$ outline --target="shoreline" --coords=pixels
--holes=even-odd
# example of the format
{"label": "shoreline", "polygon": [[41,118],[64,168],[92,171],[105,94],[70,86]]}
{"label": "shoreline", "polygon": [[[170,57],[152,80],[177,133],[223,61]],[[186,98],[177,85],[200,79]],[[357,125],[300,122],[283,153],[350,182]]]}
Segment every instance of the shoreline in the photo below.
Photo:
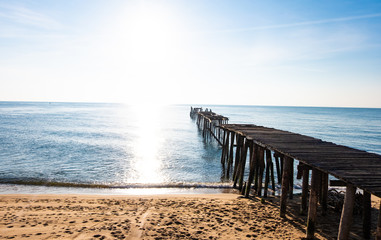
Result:
{"label": "shoreline", "polygon": [[[186,194],[132,195],[93,195],[71,194],[0,194],[0,238],[25,239],[155,239],[301,239],[305,237],[305,217],[298,214],[299,204],[299,195],[290,201],[288,211],[285,219],[279,217],[279,197],[270,197],[263,199],[255,197],[248,199],[234,193],[194,194]],[[330,209],[327,216],[318,216],[316,239],[336,239],[340,214]],[[351,234],[351,239],[361,239],[361,229],[358,222],[358,217],[355,216]]]}
{"label": "shoreline", "polygon": [[238,192],[231,187],[180,187],[175,186],[171,187],[148,187],[116,188],[98,188],[94,187],[90,188],[80,187],[55,186],[33,185],[9,184],[0,184],[0,195],[7,194],[58,194],[63,195],[67,194],[78,195],[108,195],[112,196],[119,195],[148,195],[181,194],[208,194],[229,193],[233,193]]}

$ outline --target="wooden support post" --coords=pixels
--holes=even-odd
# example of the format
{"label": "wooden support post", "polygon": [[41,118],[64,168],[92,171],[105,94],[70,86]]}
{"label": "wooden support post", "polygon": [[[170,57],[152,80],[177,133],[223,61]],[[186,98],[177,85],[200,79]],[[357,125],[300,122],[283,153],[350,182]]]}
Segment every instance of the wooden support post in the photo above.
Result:
{"label": "wooden support post", "polygon": [[317,208],[319,191],[319,182],[321,178],[321,173],[318,169],[313,169],[312,171],[311,184],[311,189],[309,201],[308,216],[307,225],[307,229],[306,238],[309,239],[313,239],[316,225]]}
{"label": "wooden support post", "polygon": [[224,137],[226,137],[226,133],[224,130],[223,139],[222,151],[221,158],[221,162],[223,170],[223,172],[225,172],[225,168],[226,156],[226,145],[228,144],[227,139],[229,139]]}
{"label": "wooden support post", "polygon": [[285,217],[286,213],[287,203],[287,196],[289,192],[290,180],[290,176],[292,165],[292,159],[286,156],[284,158],[284,164],[282,178],[282,187],[280,203],[280,215],[281,217]]}
{"label": "wooden support post", "polygon": [[268,190],[268,186],[270,181],[270,169],[272,161],[271,158],[271,151],[267,149],[265,150],[266,154],[266,166],[265,179],[264,196],[265,197],[267,197]]}
{"label": "wooden support post", "polygon": [[277,173],[278,184],[281,184],[282,178],[281,169],[279,161],[279,157],[275,152],[274,154],[275,161],[276,165],[276,169]]}
{"label": "wooden support post", "polygon": [[211,136],[210,126],[210,122],[207,118],[206,120],[206,129],[205,130],[206,138],[209,138],[210,134]]}
{"label": "wooden support post", "polygon": [[322,175],[321,180],[322,178],[321,187],[321,198],[322,214],[324,217],[327,213],[328,205],[328,191],[329,175],[326,173],[322,173]]}
{"label": "wooden support post", "polygon": [[245,139],[243,148],[240,150],[242,151],[241,158],[240,162],[241,162],[239,178],[239,190],[242,191],[243,187],[244,170],[245,170],[247,156],[247,152],[249,144],[247,139]]}
{"label": "wooden support post", "polygon": [[235,189],[237,181],[237,175],[239,167],[239,163],[241,152],[242,145],[243,139],[243,138],[241,135],[237,135],[237,144],[235,158],[234,168],[233,175],[234,184],[233,186]]}
{"label": "wooden support post", "polygon": [[297,167],[297,179],[302,179],[303,172],[304,166],[305,165],[301,162],[300,161]]}
{"label": "wooden support post", "polygon": [[381,240],[381,200],[380,200],[378,217],[378,221],[376,233],[376,240]]}
{"label": "wooden support post", "polygon": [[[235,166],[235,171],[234,182],[233,187],[237,187],[237,183],[239,184],[241,177],[241,176],[243,173],[242,168],[244,155],[245,149],[245,139],[243,136],[239,135],[239,149],[238,146],[236,152],[237,150],[236,156],[238,156],[237,162],[237,166]],[[239,190],[241,190],[242,185],[238,185]]]}
{"label": "wooden support post", "polygon": [[252,152],[250,159],[250,169],[248,178],[245,193],[245,197],[249,197],[251,186],[252,183],[254,178],[255,170],[255,158],[258,156],[256,156],[258,153],[258,149],[257,145],[252,144],[251,147],[251,154]]}
{"label": "wooden support post", "polygon": [[202,120],[204,120],[203,129],[203,136],[205,139],[206,135],[206,130],[207,126],[206,128],[207,123],[205,118]]}
{"label": "wooden support post", "polygon": [[257,146],[257,152],[256,156],[254,160],[254,188],[257,193],[258,189],[258,183],[259,179],[258,181],[259,175],[259,157],[260,159],[259,152],[259,146]]}
{"label": "wooden support post", "polygon": [[[217,132],[218,138],[218,140],[219,138],[221,142],[221,131],[220,130],[222,129],[218,128],[218,134]],[[219,119],[218,122],[218,126],[222,125],[221,124],[221,119]]]}
{"label": "wooden support post", "polygon": [[300,211],[301,215],[305,215],[307,214],[308,206],[308,200],[309,182],[309,168],[304,167],[302,171],[302,194],[301,199],[302,197],[301,207]]}
{"label": "wooden support post", "polygon": [[263,175],[265,167],[264,153],[264,149],[261,147],[259,147],[258,170],[258,179],[257,194],[258,196],[262,196],[262,191],[263,179]]}
{"label": "wooden support post", "polygon": [[233,167],[232,164],[233,166],[234,149],[234,145],[235,133],[233,132],[231,132],[230,147],[228,162],[227,171],[227,178],[229,179],[231,171]]}
{"label": "wooden support post", "polygon": [[[280,171],[282,179],[283,179],[283,176],[284,172],[283,170],[284,166],[284,156],[282,155],[279,156],[280,160]],[[283,182],[280,183],[283,184]]]}
{"label": "wooden support post", "polygon": [[243,185],[243,186],[240,191],[241,195],[245,195],[245,192],[247,183],[245,181]]}
{"label": "wooden support post", "polygon": [[229,134],[230,136],[230,131],[224,131],[223,135],[224,139],[226,138],[225,142],[226,141],[224,148],[225,146],[225,164],[227,167],[229,163],[228,162],[230,152],[229,151],[230,141]]}
{"label": "wooden support post", "polygon": [[289,199],[293,199],[294,182],[294,159],[291,158],[291,166],[292,166],[290,170],[290,174],[289,179],[290,177],[290,183],[289,181],[290,186],[289,191],[290,191],[289,195]]}
{"label": "wooden support post", "polygon": [[272,159],[271,154],[271,153],[269,150],[270,169],[270,170],[272,185],[273,195],[275,195],[275,189],[276,191],[275,184],[274,168],[274,166]]}
{"label": "wooden support post", "polygon": [[348,183],[346,189],[344,203],[341,216],[339,229],[338,236],[337,240],[347,240],[349,236],[350,227],[352,223],[353,214],[353,210],[355,199],[356,187],[355,187],[351,184]]}
{"label": "wooden support post", "polygon": [[371,235],[371,194],[367,192],[364,189],[363,194],[363,235],[365,239],[370,239]]}

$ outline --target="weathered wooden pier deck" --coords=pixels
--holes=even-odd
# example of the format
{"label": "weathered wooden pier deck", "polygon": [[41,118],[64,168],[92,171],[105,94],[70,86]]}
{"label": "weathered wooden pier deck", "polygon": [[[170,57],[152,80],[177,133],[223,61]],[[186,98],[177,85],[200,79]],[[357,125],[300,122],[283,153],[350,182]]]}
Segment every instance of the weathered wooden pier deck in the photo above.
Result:
{"label": "weathered wooden pier deck", "polygon": [[[213,132],[210,124],[215,117],[220,120],[226,118],[214,113],[198,112],[197,124],[206,132],[214,133],[218,130],[218,140],[222,147],[221,163],[224,171],[225,177],[232,178],[235,188],[239,189],[243,195],[248,196],[253,192],[259,196],[267,196],[269,184],[275,192],[275,185],[274,162],[278,177],[277,182],[281,184],[280,215],[284,217],[286,213],[287,199],[293,197],[294,167],[294,160],[299,161],[297,177],[302,180],[301,214],[308,213],[306,239],[312,239],[314,235],[318,203],[321,207],[322,215],[326,214],[327,208],[327,199],[329,183],[329,174],[341,180],[346,186],[345,198],[340,223],[338,239],[348,239],[352,219],[356,188],[363,189],[363,228],[364,238],[369,239],[371,228],[371,194],[381,198],[381,156],[303,135],[271,128],[247,124],[219,124],[215,126]],[[381,211],[380,209],[376,235],[376,239],[381,240]],[[245,174],[245,164],[249,165],[249,172]],[[312,170],[311,183],[309,183],[310,176]]]}

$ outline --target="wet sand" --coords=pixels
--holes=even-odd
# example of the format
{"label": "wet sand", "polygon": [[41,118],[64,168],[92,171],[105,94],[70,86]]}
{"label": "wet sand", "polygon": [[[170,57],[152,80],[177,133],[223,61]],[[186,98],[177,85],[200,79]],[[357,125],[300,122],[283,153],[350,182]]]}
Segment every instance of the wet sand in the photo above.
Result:
{"label": "wet sand", "polygon": [[[298,200],[291,201],[290,210],[285,219],[279,218],[278,198],[269,198],[264,201],[258,198],[246,199],[234,194],[196,194],[194,195],[170,195],[136,196],[72,195],[0,195],[0,239],[303,239],[305,235],[305,216],[298,215]],[[337,235],[339,213],[330,211],[326,217],[318,216],[316,239],[335,239]],[[351,237],[357,239],[361,232],[361,227],[356,226],[356,218]]]}

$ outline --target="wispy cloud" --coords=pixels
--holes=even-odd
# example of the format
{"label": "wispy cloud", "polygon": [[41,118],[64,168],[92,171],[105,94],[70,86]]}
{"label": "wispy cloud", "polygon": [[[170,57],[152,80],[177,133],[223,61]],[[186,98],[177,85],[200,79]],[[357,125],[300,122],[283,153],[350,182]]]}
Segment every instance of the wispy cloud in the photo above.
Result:
{"label": "wispy cloud", "polygon": [[303,26],[307,26],[323,24],[330,23],[351,21],[365,19],[377,18],[381,17],[381,13],[376,13],[374,14],[362,15],[337,18],[324,19],[312,21],[308,21],[292,23],[281,24],[273,25],[257,26],[253,27],[241,28],[226,29],[214,31],[212,32],[219,33],[243,32],[262,30],[277,29],[290,28]]}
{"label": "wispy cloud", "polygon": [[31,26],[43,29],[53,29],[58,27],[61,25],[57,21],[47,15],[33,10],[24,6],[16,5],[4,4],[0,4],[0,21],[2,18],[2,25],[7,23],[15,25],[14,24],[26,26],[32,27]]}

